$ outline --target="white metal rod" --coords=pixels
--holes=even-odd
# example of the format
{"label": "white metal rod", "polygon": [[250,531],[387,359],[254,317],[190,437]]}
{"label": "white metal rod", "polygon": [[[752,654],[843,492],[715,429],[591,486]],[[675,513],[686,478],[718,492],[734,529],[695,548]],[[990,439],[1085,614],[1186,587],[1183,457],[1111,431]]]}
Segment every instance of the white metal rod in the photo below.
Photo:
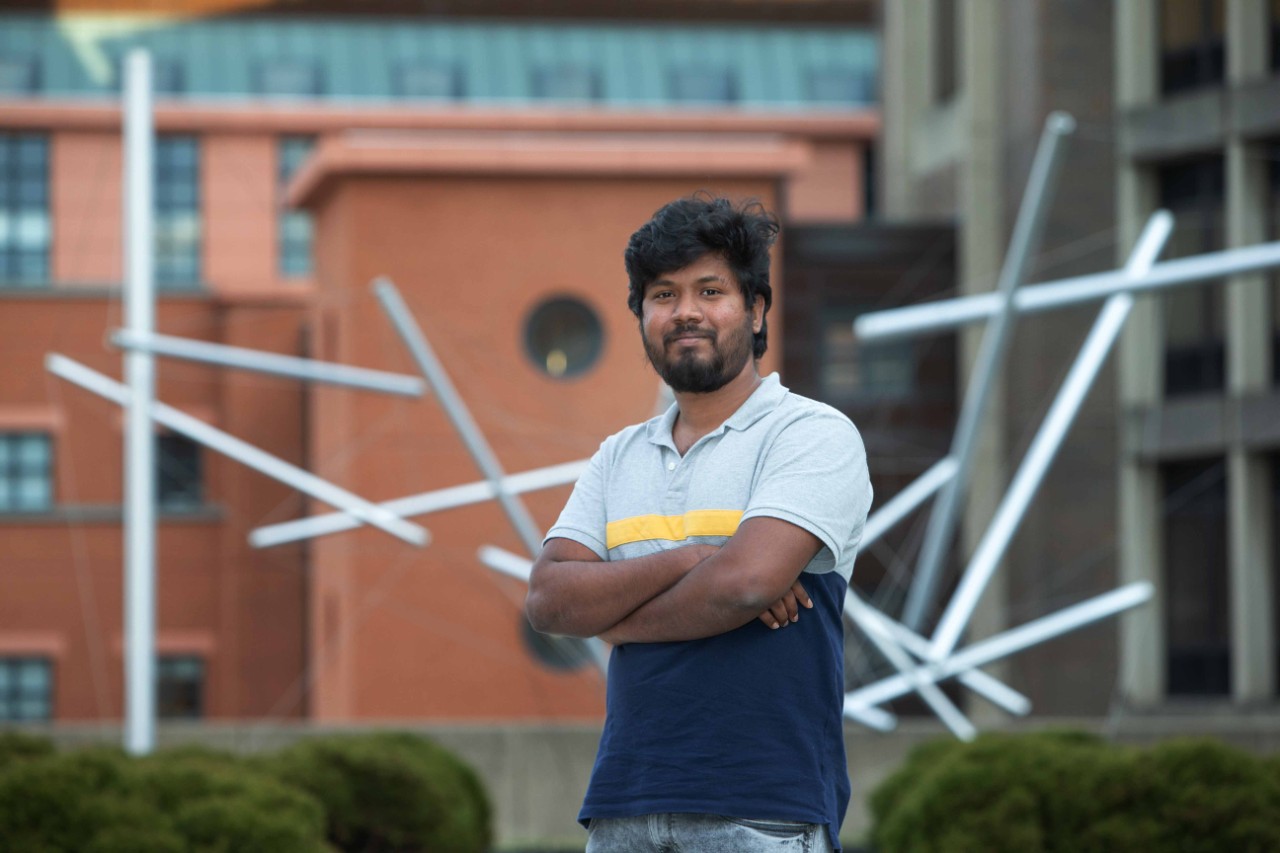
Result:
{"label": "white metal rod", "polygon": [[[127,388],[122,387],[121,404],[126,408],[124,510],[125,636],[125,750],[134,755],[150,754],[155,747],[156,690],[155,683],[156,570],[155,441],[149,412],[155,393],[154,359],[147,353],[127,353],[124,359]],[[148,333],[154,329],[155,304],[153,250],[153,179],[154,135],[150,54],[137,48],[127,54],[125,65],[124,112],[125,249],[126,283],[124,296],[127,327],[138,333]]]}
{"label": "white metal rod", "polygon": [[[1144,603],[1152,597],[1154,590],[1149,582],[1136,582],[973,644],[942,661],[923,665],[919,669],[926,679],[938,681],[987,664]],[[845,708],[861,709],[893,700],[913,690],[913,684],[903,675],[894,675],[846,694]]]}
{"label": "white metal rod", "polygon": [[[1280,267],[1280,241],[1248,246],[1168,261],[1155,265],[1147,275],[1139,279],[1128,279],[1121,269],[1029,285],[1019,288],[1014,297],[1014,304],[1018,314],[1034,314],[1072,305],[1101,300],[1121,292],[1137,294],[1195,284]],[[979,294],[906,307],[866,313],[854,320],[854,331],[860,342],[867,343],[942,331],[986,320],[999,310],[999,297],[994,294]]]}
{"label": "white metal rod", "polygon": [[862,705],[853,705],[846,703],[843,709],[843,715],[874,730],[887,733],[893,731],[897,725],[897,717],[881,709]]}
{"label": "white metal rod", "polygon": [[[483,546],[477,551],[477,556],[483,564],[500,573],[528,582],[530,578],[533,563],[530,559],[495,546]],[[593,637],[583,640],[576,638],[560,637],[563,641],[581,643],[585,645],[596,666],[602,674],[607,674],[609,651],[605,643],[598,638]]]}
{"label": "white metal rod", "polygon": [[871,609],[853,594],[845,598],[845,608],[853,617],[855,623],[898,671],[911,682],[913,688],[930,707],[943,723],[961,740],[970,741],[976,737],[976,729],[933,681],[923,678],[917,666],[877,620],[863,611]]}
{"label": "white metal rod", "polygon": [[931,496],[954,476],[957,465],[952,457],[944,457],[932,466],[867,518],[859,548],[864,550]]}
{"label": "white metal rod", "polygon": [[[151,417],[157,422],[239,462],[317,499],[334,506],[411,544],[422,546],[428,542],[427,531],[374,504],[311,473],[290,464],[176,409],[155,401],[151,407]],[[83,388],[121,405],[127,404],[129,397],[127,387],[64,356],[51,354],[46,357],[46,367],[50,372]]]}
{"label": "white metal rod", "polygon": [[388,278],[379,278],[372,284],[377,298],[440,402],[442,407],[482,474],[494,487],[497,499],[531,556],[541,551],[543,534],[521,501],[500,488],[504,473],[496,457],[399,293]]}
{"label": "white metal rod", "polygon": [[1075,120],[1065,113],[1055,112],[1046,119],[1005,259],[996,287],[1001,304],[986,329],[968,382],[949,455],[957,462],[956,473],[942,489],[932,509],[914,576],[903,611],[903,624],[918,631],[933,606],[944,560],[949,551],[960,512],[961,497],[966,492],[982,423],[1011,339],[1016,314],[1013,299],[1016,288],[1024,281],[1031,257],[1039,247],[1050,198],[1055,190],[1067,136],[1075,130]]}
{"label": "white metal rod", "polygon": [[[934,633],[929,658],[939,660],[950,654],[970,619],[979,599],[1004,556],[1011,541],[1128,317],[1135,300],[1130,294],[1117,294],[1106,302],[996,511]],[[1161,210],[1149,220],[1124,269],[1135,278],[1147,272],[1163,247],[1172,229],[1172,215]]]}
{"label": "white metal rod", "polygon": [[[850,604],[851,599],[857,598],[857,593],[849,589],[846,596],[844,612],[853,621],[860,626],[866,621],[875,620],[886,630],[890,638],[907,651],[921,659],[927,659],[929,648],[928,640],[870,605],[862,602],[864,606],[860,611]],[[1022,694],[982,671],[976,669],[959,675],[958,680],[967,687],[1008,712],[1020,716],[1026,715],[1031,709],[1030,700]]]}
{"label": "white metal rod", "polygon": [[[378,504],[384,509],[406,518],[483,502],[495,498],[500,488],[486,480],[403,497]],[[358,528],[362,523],[344,513],[329,513],[256,528],[248,538],[253,547],[262,548]],[[500,490],[513,495],[576,482],[588,465],[590,460],[581,460],[506,476],[501,481]]]}
{"label": "white metal rod", "polygon": [[165,335],[139,333],[123,329],[112,333],[110,340],[114,346],[131,351],[163,356],[327,384],[337,385],[412,397],[422,397],[426,389],[425,383],[417,377],[260,351]]}

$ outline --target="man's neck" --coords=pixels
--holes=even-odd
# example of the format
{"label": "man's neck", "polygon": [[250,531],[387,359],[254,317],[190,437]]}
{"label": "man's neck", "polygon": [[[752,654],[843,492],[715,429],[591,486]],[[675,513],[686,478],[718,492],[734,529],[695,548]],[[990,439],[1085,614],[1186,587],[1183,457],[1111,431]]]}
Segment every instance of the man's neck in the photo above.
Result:
{"label": "man's neck", "polygon": [[754,360],[749,360],[742,371],[728,383],[715,391],[705,393],[675,392],[675,398],[679,411],[673,429],[673,439],[681,456],[700,438],[716,429],[734,414],[751,395],[762,381],[758,374]]}

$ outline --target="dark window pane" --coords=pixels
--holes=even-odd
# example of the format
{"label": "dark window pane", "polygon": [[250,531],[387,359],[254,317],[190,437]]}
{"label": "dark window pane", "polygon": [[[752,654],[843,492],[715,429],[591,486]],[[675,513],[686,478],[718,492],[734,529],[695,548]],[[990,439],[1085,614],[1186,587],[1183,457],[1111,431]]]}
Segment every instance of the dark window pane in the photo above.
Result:
{"label": "dark window pane", "polygon": [[1230,632],[1229,621],[1225,462],[1220,459],[1162,465],[1164,542],[1167,611],[1166,615],[1168,695],[1228,695],[1230,691]]}
{"label": "dark window pane", "polygon": [[53,466],[51,438],[43,433],[14,432],[0,434],[0,512],[41,512],[49,510],[53,505],[53,487],[52,476]]}
{"label": "dark window pane", "polygon": [[673,100],[694,102],[729,103],[736,101],[738,97],[737,83],[731,71],[723,68],[689,67],[672,70],[669,79],[670,95]]}
{"label": "dark window pane", "polygon": [[959,52],[961,46],[957,24],[957,0],[935,0],[935,18],[934,22],[936,46],[935,56],[934,93],[937,102],[944,103],[955,96],[959,83]]}
{"label": "dark window pane", "polygon": [[[1225,311],[1224,295],[1221,286],[1209,283],[1174,290],[1162,296],[1166,345],[1165,362],[1165,393],[1171,396],[1222,390],[1225,379],[1224,341]],[[1220,154],[1162,166],[1157,171],[1160,205],[1175,214],[1176,226],[1165,253],[1166,257],[1182,257],[1221,250],[1225,242],[1224,196],[1225,163]]]}
{"label": "dark window pane", "polygon": [[161,135],[157,137],[154,183],[155,211],[155,277],[158,285],[169,289],[197,286],[200,276],[200,257],[202,246],[202,224],[200,212],[200,176],[198,139],[190,136]]}
{"label": "dark window pane", "polygon": [[909,340],[858,346],[851,324],[860,311],[836,312],[825,320],[820,378],[823,400],[838,407],[870,402],[906,400],[916,393],[916,350],[914,342]]}
{"label": "dark window pane", "polygon": [[201,445],[183,436],[175,434],[165,434],[157,437],[156,457],[157,463],[157,502],[164,509],[179,510],[199,507],[203,501]]}
{"label": "dark window pane", "polygon": [[284,191],[293,176],[314,150],[316,138],[308,136],[291,136],[280,139],[278,154],[278,164],[280,200],[281,207],[277,221],[279,270],[282,276],[291,277],[310,275],[313,270],[312,253],[312,222],[310,214],[305,211],[284,208]]}
{"label": "dark window pane", "polygon": [[462,74],[456,66],[440,63],[405,63],[396,68],[393,84],[395,93],[399,96],[409,98],[434,99],[449,99],[463,96]]}
{"label": "dark window pane", "polygon": [[810,100],[820,103],[843,104],[869,104],[874,103],[876,96],[874,76],[868,72],[852,68],[835,67],[810,70],[808,77],[808,92]]}
{"label": "dark window pane", "polygon": [[41,134],[21,134],[0,132],[0,286],[37,288],[48,285],[48,257],[52,240],[52,226],[49,209],[48,138]]}
{"label": "dark window pane", "polygon": [[157,686],[157,715],[163,719],[198,719],[204,716],[204,699],[205,665],[201,658],[193,656],[163,656],[158,659],[156,668]]}
{"label": "dark window pane", "polygon": [[1225,0],[1161,0],[1160,13],[1161,89],[1166,94],[1221,84],[1225,78]]}
{"label": "dark window pane", "polygon": [[51,720],[53,713],[53,664],[48,659],[29,657],[0,657],[0,722],[26,722]]}

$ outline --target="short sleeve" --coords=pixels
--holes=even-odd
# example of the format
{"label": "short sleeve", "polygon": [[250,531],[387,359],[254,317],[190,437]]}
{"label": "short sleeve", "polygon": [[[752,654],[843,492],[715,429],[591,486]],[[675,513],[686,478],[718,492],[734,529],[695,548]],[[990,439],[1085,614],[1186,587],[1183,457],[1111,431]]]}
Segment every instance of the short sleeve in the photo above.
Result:
{"label": "short sleeve", "polygon": [[603,560],[609,559],[606,538],[607,519],[605,502],[606,464],[609,442],[605,441],[592,457],[587,468],[577,481],[571,494],[555,525],[546,534],[543,544],[553,538],[570,539],[587,547]]}
{"label": "short sleeve", "polygon": [[848,578],[871,503],[872,492],[864,446],[858,431],[848,419],[833,410],[816,412],[797,419],[780,430],[766,452],[743,517],[774,517],[794,524],[816,536],[831,553],[836,570]]}

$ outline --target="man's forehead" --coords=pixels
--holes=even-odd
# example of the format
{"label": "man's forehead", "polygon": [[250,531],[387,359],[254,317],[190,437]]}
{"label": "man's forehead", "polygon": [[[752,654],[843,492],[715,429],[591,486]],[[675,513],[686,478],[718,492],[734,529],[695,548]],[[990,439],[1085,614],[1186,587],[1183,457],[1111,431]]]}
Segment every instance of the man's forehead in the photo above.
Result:
{"label": "man's forehead", "polygon": [[688,282],[699,283],[715,281],[737,284],[737,280],[732,270],[720,255],[711,253],[700,257],[683,267],[661,273],[649,282],[648,286],[663,283],[673,283]]}

